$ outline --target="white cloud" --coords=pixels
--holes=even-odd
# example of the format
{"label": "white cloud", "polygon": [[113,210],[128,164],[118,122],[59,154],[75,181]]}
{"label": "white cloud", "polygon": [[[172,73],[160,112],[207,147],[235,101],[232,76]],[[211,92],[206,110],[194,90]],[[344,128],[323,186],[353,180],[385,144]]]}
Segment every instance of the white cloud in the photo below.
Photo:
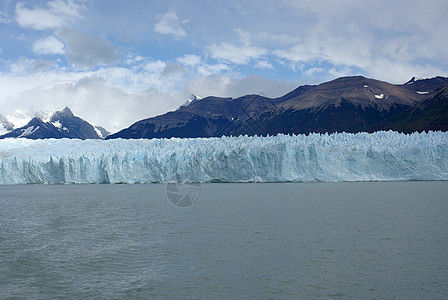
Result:
{"label": "white cloud", "polygon": [[10,4],[10,0],[5,0],[3,3],[3,7],[1,11],[0,9],[0,23],[7,24],[11,23],[12,21],[10,17],[9,16],[8,12],[8,8]]}
{"label": "white cloud", "polygon": [[[435,70],[442,69],[434,65],[447,65],[448,49],[448,36],[446,30],[448,23],[446,16],[448,6],[445,0],[436,0],[428,2],[399,0],[391,2],[386,0],[370,1],[356,1],[352,0],[334,1],[315,0],[311,1],[285,0],[281,2],[292,12],[299,16],[306,16],[310,20],[302,24],[301,33],[302,39],[289,48],[279,47],[272,52],[279,58],[291,62],[293,67],[301,63],[312,64],[316,67],[323,67],[338,70],[349,70],[358,69],[366,75],[371,77],[376,76],[382,80],[391,79],[395,82],[404,78],[402,70],[413,71]],[[432,62],[433,67],[424,65],[428,60]],[[380,67],[384,69],[383,73],[375,71]],[[337,70],[334,75],[343,74]],[[414,74],[407,74],[407,78]]]}
{"label": "white cloud", "polygon": [[193,67],[201,63],[201,57],[197,55],[188,55],[188,54],[178,58],[176,60],[181,64],[187,67]]}
{"label": "white cloud", "polygon": [[201,76],[207,76],[215,74],[219,74],[224,71],[229,71],[230,69],[228,65],[223,63],[219,63],[217,64],[202,64],[197,67],[197,73]]}
{"label": "white cloud", "polygon": [[[213,44],[207,48],[209,52],[211,58],[237,64],[247,65],[254,60],[257,60],[269,53],[268,49],[266,48],[254,46],[251,45],[251,34],[247,31],[243,30],[237,27],[234,31],[239,37],[241,46],[230,43],[223,42],[219,44]],[[272,65],[267,63],[267,59],[262,59],[257,62],[256,65],[257,68],[272,68]]]}
{"label": "white cloud", "polygon": [[245,46],[250,46],[251,42],[251,35],[250,33],[239,28],[233,30],[239,35],[241,43]]}
{"label": "white cloud", "polygon": [[85,8],[85,7],[79,4],[78,4],[73,0],[57,0],[53,1],[49,1],[48,4],[49,8],[50,6],[50,11],[54,12],[55,13],[61,14],[66,18],[79,18],[80,16],[80,11]]}
{"label": "white cloud", "polygon": [[9,66],[11,73],[15,74],[34,73],[38,72],[47,71],[51,69],[54,69],[57,65],[58,64],[54,61],[47,60],[41,59],[33,59],[22,57],[15,62],[9,64]]}
{"label": "white cloud", "polygon": [[22,27],[31,28],[37,30],[57,29],[69,24],[74,20],[80,17],[80,11],[85,7],[72,0],[68,0],[64,1],[60,0],[48,1],[48,8],[41,8],[39,7],[31,9],[26,8],[23,3],[17,3],[15,10],[17,23]]}
{"label": "white cloud", "polygon": [[257,68],[262,69],[274,69],[274,68],[270,61],[266,60],[261,60],[259,61],[255,64],[256,69]]}
{"label": "white cloud", "polygon": [[253,59],[257,59],[264,55],[268,53],[267,49],[258,47],[250,46],[237,46],[232,44],[226,43],[222,43],[218,45],[214,44],[208,47],[211,57],[215,59],[228,61],[237,64],[247,64]]}
{"label": "white cloud", "polygon": [[175,10],[171,8],[166,14],[159,16],[159,21],[154,26],[155,31],[158,33],[172,35],[177,38],[182,38],[186,37],[186,33],[182,26],[189,21],[187,20],[180,20]]}
{"label": "white cloud", "polygon": [[296,44],[302,41],[303,40],[299,37],[284,33],[276,34],[266,32],[262,32],[262,33],[257,34],[257,38],[258,38],[263,41],[266,41],[271,44],[275,43],[286,44],[284,45],[292,44]]}
{"label": "white cloud", "polygon": [[42,39],[37,40],[33,45],[32,49],[34,53],[39,54],[64,54],[64,45],[62,41],[53,36],[49,36],[48,38]]}
{"label": "white cloud", "polygon": [[324,69],[319,67],[314,67],[312,68],[306,69],[304,72],[305,75],[309,77],[312,77],[316,75],[317,74],[324,72]]}
{"label": "white cloud", "polygon": [[166,63],[160,60],[155,60],[157,61],[150,61],[145,63],[143,67],[146,71],[153,73],[157,73],[161,74],[163,71],[166,65]]}
{"label": "white cloud", "polygon": [[167,64],[166,64],[163,70],[161,75],[165,77],[168,76],[181,76],[187,72],[187,70],[183,67],[176,63],[169,63]]}
{"label": "white cloud", "polygon": [[116,47],[110,42],[100,37],[89,35],[76,30],[65,29],[58,33],[59,37],[65,42],[65,53],[68,61],[72,64],[78,67],[91,67],[104,64],[111,64],[115,62],[120,58]]}
{"label": "white cloud", "polygon": [[367,73],[368,71],[369,76],[390,82],[399,84],[404,83],[410,79],[414,76],[424,78],[429,78],[435,76],[435,75],[448,76],[447,70],[441,68],[436,66],[415,64],[411,64],[406,62],[398,61],[393,61],[386,59],[377,59],[374,64],[365,69]]}

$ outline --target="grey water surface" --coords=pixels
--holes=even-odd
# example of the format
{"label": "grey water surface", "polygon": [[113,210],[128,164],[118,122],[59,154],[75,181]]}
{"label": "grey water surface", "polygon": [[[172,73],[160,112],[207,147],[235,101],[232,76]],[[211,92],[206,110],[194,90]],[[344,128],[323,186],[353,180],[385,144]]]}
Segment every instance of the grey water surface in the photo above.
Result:
{"label": "grey water surface", "polygon": [[[167,186],[162,184],[134,185],[32,185],[0,186],[0,298],[55,299],[59,298],[120,299],[234,299],[444,299],[448,298],[448,182],[279,183],[265,184],[203,184],[196,188],[190,206],[175,206],[167,196]],[[179,194],[188,192],[188,186],[183,192],[180,186]]]}

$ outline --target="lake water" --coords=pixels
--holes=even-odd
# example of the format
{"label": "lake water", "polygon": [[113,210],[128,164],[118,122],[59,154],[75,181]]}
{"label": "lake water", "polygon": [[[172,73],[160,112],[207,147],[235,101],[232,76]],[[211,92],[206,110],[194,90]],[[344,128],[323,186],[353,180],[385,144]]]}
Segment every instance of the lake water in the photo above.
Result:
{"label": "lake water", "polygon": [[[174,299],[181,298],[221,299],[236,298],[269,299],[330,299],[437,299],[448,298],[448,182],[372,182],[367,183],[261,184],[203,184],[194,188],[193,206],[181,207],[172,204],[167,197],[167,185],[44,185],[0,186],[0,298],[31,298],[35,299],[76,298],[95,298],[99,299],[130,298]],[[189,187],[180,186],[180,195]]]}

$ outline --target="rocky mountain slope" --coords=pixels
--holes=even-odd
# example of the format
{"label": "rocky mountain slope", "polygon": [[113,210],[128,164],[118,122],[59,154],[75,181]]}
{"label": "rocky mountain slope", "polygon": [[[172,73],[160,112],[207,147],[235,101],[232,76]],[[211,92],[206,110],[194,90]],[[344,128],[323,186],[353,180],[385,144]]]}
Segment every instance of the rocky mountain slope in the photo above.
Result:
{"label": "rocky mountain slope", "polygon": [[[166,114],[136,122],[128,128],[107,137],[108,139],[119,138],[217,137],[225,135],[274,135],[279,133],[294,134],[317,132],[324,133],[373,131],[378,128],[387,129],[392,129],[391,123],[385,122],[402,113],[411,112],[411,108],[435,96],[436,90],[448,82],[448,78],[441,77],[419,80],[413,78],[405,84],[398,85],[358,76],[340,78],[314,86],[304,85],[279,98],[269,98],[257,95],[248,95],[237,98],[208,97],[201,99],[195,99],[177,110]],[[439,101],[434,106],[440,106]],[[421,130],[428,130],[423,126]]]}
{"label": "rocky mountain slope", "polygon": [[7,138],[15,138],[22,137],[20,138],[39,139],[54,138],[87,139],[100,139],[101,137],[98,130],[88,122],[74,115],[67,106],[63,110],[54,112],[48,121],[45,121],[38,117],[34,117],[29,123],[22,127],[14,129],[0,137],[0,139]]}

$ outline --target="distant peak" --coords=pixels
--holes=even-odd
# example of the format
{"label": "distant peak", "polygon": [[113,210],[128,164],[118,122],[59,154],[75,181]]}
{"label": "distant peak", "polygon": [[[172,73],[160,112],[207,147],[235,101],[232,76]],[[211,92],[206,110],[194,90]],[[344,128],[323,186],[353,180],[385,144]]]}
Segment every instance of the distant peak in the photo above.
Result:
{"label": "distant peak", "polygon": [[32,117],[36,117],[40,119],[45,122],[48,122],[50,118],[49,115],[42,111],[36,111],[32,116]]}
{"label": "distant peak", "polygon": [[413,77],[403,85],[409,85],[414,83],[415,81],[415,77]]}
{"label": "distant peak", "polygon": [[67,106],[61,111],[62,113],[62,114],[73,117],[74,116],[72,112],[68,106]]}
{"label": "distant peak", "polygon": [[408,85],[412,84],[417,81],[423,80],[426,78],[412,77],[409,81],[404,84],[404,85]]}
{"label": "distant peak", "polygon": [[186,107],[195,102],[202,99],[202,98],[196,95],[192,94],[191,95],[188,100],[177,109],[178,110],[182,108]]}
{"label": "distant peak", "polygon": [[60,117],[74,117],[74,115],[68,106],[64,107],[64,109],[55,112],[54,115],[56,115]]}
{"label": "distant peak", "polygon": [[198,100],[202,99],[202,98],[196,95],[192,94],[191,95],[187,101],[187,102],[191,103]]}
{"label": "distant peak", "polygon": [[74,115],[70,109],[67,106],[63,109],[55,112],[51,115],[50,121],[53,122],[54,122],[61,119],[66,118],[73,118],[74,116]]}

